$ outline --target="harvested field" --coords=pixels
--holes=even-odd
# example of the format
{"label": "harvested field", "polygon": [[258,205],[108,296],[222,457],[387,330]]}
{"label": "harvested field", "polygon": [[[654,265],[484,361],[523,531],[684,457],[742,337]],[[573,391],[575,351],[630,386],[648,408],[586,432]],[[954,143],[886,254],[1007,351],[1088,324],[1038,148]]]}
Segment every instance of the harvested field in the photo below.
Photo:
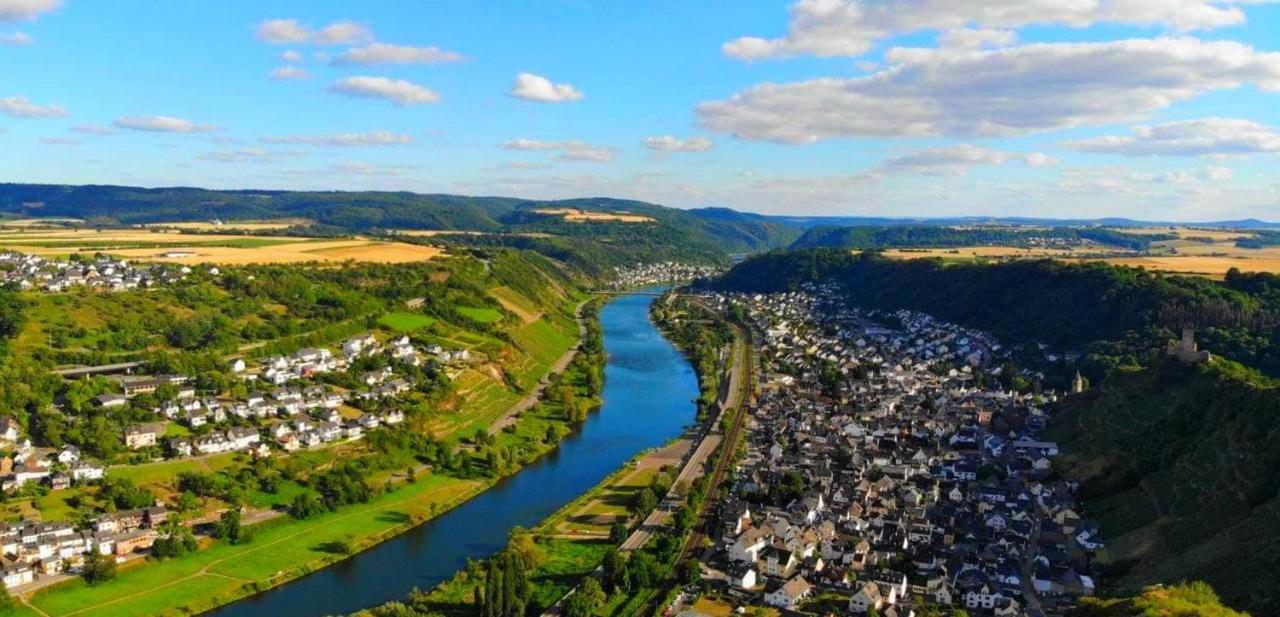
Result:
{"label": "harvested field", "polygon": [[561,217],[565,220],[573,222],[609,222],[642,223],[654,222],[653,218],[644,215],[640,215],[623,212],[601,212],[587,211],[571,208],[541,208],[534,211],[538,213]]}

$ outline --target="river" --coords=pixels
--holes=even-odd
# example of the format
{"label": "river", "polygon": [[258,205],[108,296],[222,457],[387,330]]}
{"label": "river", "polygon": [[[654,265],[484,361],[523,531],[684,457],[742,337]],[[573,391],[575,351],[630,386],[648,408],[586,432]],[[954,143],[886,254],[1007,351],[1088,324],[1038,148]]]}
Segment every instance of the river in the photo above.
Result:
{"label": "river", "polygon": [[600,315],[607,356],[602,407],[554,451],[462,505],[403,534],[327,568],[208,613],[220,617],[276,616],[281,617],[344,614],[406,597],[413,588],[428,589],[453,576],[469,558],[480,559],[501,550],[512,527],[535,525],[599,482],[640,451],[666,443],[678,435],[695,418],[696,375],[687,361],[648,319],[648,309],[656,297],[634,294],[617,297],[604,306]]}

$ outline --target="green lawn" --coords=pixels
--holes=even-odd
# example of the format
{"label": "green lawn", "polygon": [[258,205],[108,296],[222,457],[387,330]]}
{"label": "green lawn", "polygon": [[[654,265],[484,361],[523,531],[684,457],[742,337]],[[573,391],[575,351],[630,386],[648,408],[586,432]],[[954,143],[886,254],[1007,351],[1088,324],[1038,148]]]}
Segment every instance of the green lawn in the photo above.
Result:
{"label": "green lawn", "polygon": [[462,306],[457,308],[458,313],[474,321],[482,323],[493,323],[499,321],[503,314],[495,308]]}
{"label": "green lawn", "polygon": [[379,324],[397,332],[411,332],[431,325],[435,320],[428,316],[416,313],[402,312],[392,312],[381,317],[378,321]]}
{"label": "green lawn", "polygon": [[252,583],[264,585],[278,578],[290,578],[303,569],[315,569],[335,559],[318,548],[322,543],[346,538],[358,549],[411,523],[429,518],[435,503],[437,513],[471,495],[481,486],[479,482],[429,475],[365,504],[346,508],[305,521],[280,518],[261,525],[251,543],[237,546],[219,543],[203,551],[166,563],[164,567],[144,566],[124,569],[117,579],[92,588],[77,579],[38,593],[31,602],[48,615],[120,616],[174,614],[205,609],[245,595],[244,584]]}

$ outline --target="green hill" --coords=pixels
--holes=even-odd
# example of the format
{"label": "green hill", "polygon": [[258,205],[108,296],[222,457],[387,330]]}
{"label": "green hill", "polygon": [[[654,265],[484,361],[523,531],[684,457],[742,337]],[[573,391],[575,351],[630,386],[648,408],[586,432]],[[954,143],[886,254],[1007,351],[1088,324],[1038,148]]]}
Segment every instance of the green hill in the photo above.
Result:
{"label": "green hill", "polygon": [[1105,599],[1085,598],[1079,607],[1069,612],[1068,617],[1245,617],[1249,614],[1233,610],[1222,605],[1217,595],[1209,585],[1198,582],[1161,587],[1150,587],[1133,597],[1117,599]]}
{"label": "green hill", "polygon": [[1107,538],[1112,573],[1103,581],[1111,590],[1131,594],[1150,584],[1197,578],[1211,583],[1229,604],[1265,614],[1277,614],[1280,604],[1280,473],[1280,389],[1236,364],[1222,360],[1191,367],[1171,359],[1162,359],[1149,368],[1115,372],[1096,389],[1066,400],[1051,433],[1063,445],[1062,471],[1081,480],[1086,516],[1098,519]]}
{"label": "green hill", "polygon": [[990,226],[978,227],[960,227],[937,225],[905,225],[883,226],[872,225],[838,226],[825,225],[809,229],[794,242],[791,248],[797,249],[822,247],[856,249],[911,248],[945,248],[983,246],[1004,246],[1027,247],[1045,240],[1091,242],[1107,247],[1142,251],[1149,248],[1153,239],[1168,239],[1163,236],[1142,235],[1092,227],[1057,227],[1049,229],[1039,228]]}
{"label": "green hill", "polygon": [[[183,221],[301,218],[331,229],[362,232],[403,229],[444,230],[561,236],[599,242],[645,261],[667,258],[725,261],[729,253],[755,252],[788,245],[799,233],[799,227],[773,219],[722,209],[681,210],[638,201],[597,198],[544,201],[482,196],[478,197],[404,192],[339,192],[251,190],[211,190],[185,187],[145,188],[123,186],[0,184],[0,213],[33,217],[69,217],[85,219],[95,226]],[[539,210],[572,208],[593,212],[625,212],[650,217],[653,223],[571,222]]]}

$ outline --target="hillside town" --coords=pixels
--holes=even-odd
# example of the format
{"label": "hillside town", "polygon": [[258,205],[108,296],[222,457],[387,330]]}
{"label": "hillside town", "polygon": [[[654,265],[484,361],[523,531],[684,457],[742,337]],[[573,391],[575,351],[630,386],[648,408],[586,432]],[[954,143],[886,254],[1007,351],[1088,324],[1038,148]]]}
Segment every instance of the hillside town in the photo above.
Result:
{"label": "hillside town", "polygon": [[791,612],[820,596],[827,607],[837,597],[846,614],[909,617],[955,607],[974,614],[1002,616],[1057,614],[1076,598],[1096,592],[1094,555],[1104,546],[1096,525],[1078,514],[1074,483],[1059,480],[1051,465],[1058,446],[1042,438],[1054,393],[1034,397],[978,385],[978,373],[991,372],[1003,349],[993,337],[908,311],[873,314],[845,305],[834,288],[812,286],[799,293],[718,297],[722,309],[738,304],[762,336],[763,390],[749,421],[746,453],[738,466],[731,494],[721,505],[719,536],[703,560],[713,593],[737,606],[767,606]]}
{"label": "hillside town", "polygon": [[625,290],[660,285],[688,282],[696,279],[714,276],[724,269],[714,266],[698,265],[667,261],[669,262],[639,263],[624,267],[615,267],[610,287],[614,290]]}
{"label": "hillside town", "polygon": [[112,291],[123,291],[147,288],[183,279],[192,271],[186,266],[176,267],[159,264],[136,265],[127,260],[100,254],[93,257],[68,260],[44,258],[40,256],[10,251],[0,252],[0,285],[23,291],[35,290],[55,293],[68,291],[77,288],[88,288]]}
{"label": "hillside town", "polygon": [[[369,333],[344,340],[337,352],[324,348],[304,348],[291,354],[272,356],[250,363],[238,358],[227,369],[250,386],[268,386],[239,397],[197,389],[195,378],[183,375],[110,375],[108,379],[119,391],[96,395],[91,404],[103,409],[149,413],[156,421],[128,425],[121,436],[125,450],[142,455],[141,462],[242,452],[258,457],[363,438],[368,430],[399,425],[406,417],[391,399],[413,389],[414,379],[397,373],[397,367],[429,367],[432,371],[463,367],[471,358],[469,351],[446,349],[437,345],[418,347],[405,335],[380,341]],[[87,528],[65,521],[20,520],[0,529],[3,546],[3,581],[7,589],[30,584],[39,577],[81,568],[85,554],[93,551],[122,560],[149,548],[161,536],[156,527],[167,519],[163,504],[140,510],[102,514]],[[56,491],[102,480],[108,475],[108,464],[84,457],[76,446],[35,447],[12,416],[0,416],[0,450],[10,454],[3,459],[0,487],[9,496],[33,485]],[[357,383],[358,388],[339,388],[317,378],[335,374],[341,381]],[[158,401],[154,406],[140,406],[142,401]]]}

